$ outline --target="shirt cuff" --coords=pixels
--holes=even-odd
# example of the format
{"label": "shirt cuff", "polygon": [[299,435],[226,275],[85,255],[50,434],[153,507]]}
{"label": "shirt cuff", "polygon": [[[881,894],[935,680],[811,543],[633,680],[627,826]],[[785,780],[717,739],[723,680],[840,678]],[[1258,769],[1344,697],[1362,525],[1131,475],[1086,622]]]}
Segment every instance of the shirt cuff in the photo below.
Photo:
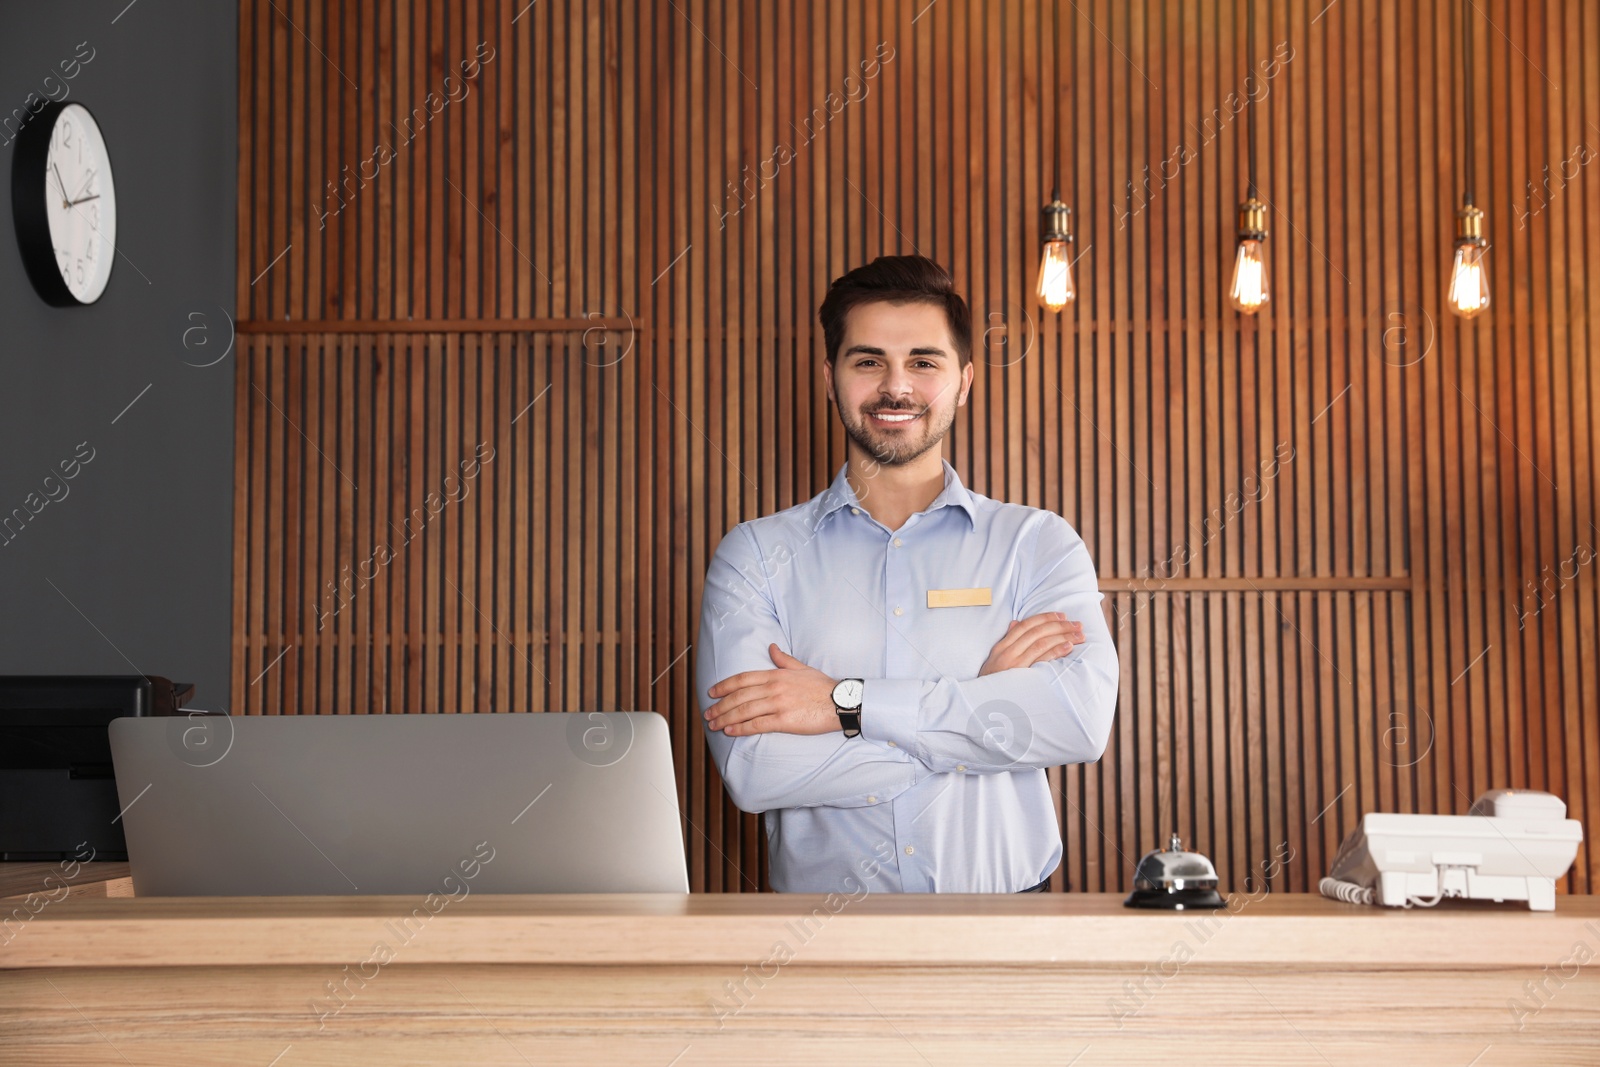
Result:
{"label": "shirt cuff", "polygon": [[900,748],[909,755],[918,758],[917,741],[920,722],[920,702],[924,681],[915,679],[868,679],[864,684],[861,725],[862,736]]}

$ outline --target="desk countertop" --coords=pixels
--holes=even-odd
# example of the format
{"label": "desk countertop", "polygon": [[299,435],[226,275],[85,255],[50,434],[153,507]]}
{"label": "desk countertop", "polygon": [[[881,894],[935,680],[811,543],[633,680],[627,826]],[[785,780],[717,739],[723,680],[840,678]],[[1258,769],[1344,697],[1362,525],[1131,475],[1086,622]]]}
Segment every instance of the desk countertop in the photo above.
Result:
{"label": "desk countertop", "polygon": [[69,886],[74,894],[105,896],[109,893],[132,896],[129,864],[125,862],[9,862],[0,862],[0,899],[37,893],[58,896],[61,885]]}
{"label": "desk countertop", "polygon": [[44,891],[32,881],[0,904],[0,1062],[229,1065],[241,1063],[575,1065],[895,1063],[1121,1064],[1163,1058],[1191,1063],[1552,1064],[1600,1063],[1600,993],[1578,969],[1600,943],[1600,896],[1558,896],[1555,912],[1535,913],[1520,905],[1447,901],[1432,909],[1391,910],[1290,893],[1231,897],[1229,909],[1183,913],[1128,910],[1116,894],[922,895],[467,895],[457,900],[411,896],[138,898],[120,869],[99,869],[110,879]]}
{"label": "desk countertop", "polygon": [[770,955],[776,943],[805,944],[803,964],[950,964],[1116,966],[1147,963],[1187,948],[1216,964],[1291,961],[1301,966],[1409,970],[1542,966],[1568,956],[1575,942],[1600,943],[1600,896],[1559,896],[1554,913],[1531,913],[1524,905],[1447,901],[1434,908],[1406,910],[1344,904],[1307,893],[1231,897],[1229,908],[1213,912],[1156,912],[1124,908],[1121,894],[874,894],[858,897],[787,894],[675,895],[468,895],[459,899],[435,897],[432,911],[420,896],[138,898],[115,878],[96,896],[90,887],[39,909],[0,953],[0,968],[342,963],[364,958],[378,941],[404,946],[407,963],[638,964],[741,964]]}

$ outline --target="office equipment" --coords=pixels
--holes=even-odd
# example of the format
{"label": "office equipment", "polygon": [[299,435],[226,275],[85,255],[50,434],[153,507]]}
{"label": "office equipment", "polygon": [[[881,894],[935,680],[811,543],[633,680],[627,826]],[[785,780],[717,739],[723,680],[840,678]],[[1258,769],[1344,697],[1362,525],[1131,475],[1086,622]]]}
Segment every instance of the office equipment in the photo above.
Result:
{"label": "office equipment", "polygon": [[1222,907],[1225,903],[1218,891],[1218,879],[1214,866],[1206,856],[1185,850],[1178,834],[1172,833],[1167,849],[1152,850],[1144,855],[1135,870],[1134,888],[1124,902],[1126,907],[1156,909],[1187,910]]}
{"label": "office equipment", "polygon": [[1354,903],[1374,903],[1392,907],[1433,906],[1446,897],[1502,901],[1527,901],[1530,910],[1551,911],[1555,905],[1555,880],[1567,874],[1583,836],[1579,822],[1565,818],[1565,803],[1550,794],[1523,790],[1494,790],[1481,795],[1465,816],[1368,813],[1358,828],[1346,838],[1319,889],[1325,896]]}
{"label": "office equipment", "polygon": [[166,722],[128,718],[113,722],[110,732],[136,895],[428,894],[429,905],[475,893],[688,892],[687,872],[667,725],[655,712],[588,713],[251,716]]}
{"label": "office equipment", "polygon": [[94,676],[39,675],[35,676],[0,676],[0,861],[59,861],[93,855],[100,860],[125,860],[127,855],[113,776],[107,725],[119,716],[169,716],[193,696],[194,686],[154,676],[126,675]]}

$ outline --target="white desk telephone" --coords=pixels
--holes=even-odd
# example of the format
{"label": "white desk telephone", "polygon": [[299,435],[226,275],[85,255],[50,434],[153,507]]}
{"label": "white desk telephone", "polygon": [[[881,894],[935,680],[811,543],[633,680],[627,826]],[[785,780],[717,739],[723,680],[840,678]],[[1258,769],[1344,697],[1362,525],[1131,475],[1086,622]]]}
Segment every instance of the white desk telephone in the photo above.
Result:
{"label": "white desk telephone", "polygon": [[1373,903],[1393,907],[1431,906],[1446,897],[1503,901],[1527,901],[1530,910],[1555,910],[1555,880],[1565,875],[1573,863],[1583,834],[1580,822],[1566,818],[1566,805],[1560,798],[1538,791],[1501,789],[1483,793],[1465,816],[1368,813],[1343,843],[1320,889],[1324,896],[1353,903]]}

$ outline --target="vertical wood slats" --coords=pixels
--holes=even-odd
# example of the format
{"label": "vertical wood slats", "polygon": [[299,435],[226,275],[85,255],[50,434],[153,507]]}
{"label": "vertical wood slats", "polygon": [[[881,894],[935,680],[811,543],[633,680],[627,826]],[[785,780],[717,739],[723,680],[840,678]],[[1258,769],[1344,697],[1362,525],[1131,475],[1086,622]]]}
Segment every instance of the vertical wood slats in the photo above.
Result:
{"label": "vertical wood slats", "polygon": [[[1459,811],[1488,786],[1550,788],[1591,825],[1600,811],[1600,688],[1596,675],[1596,376],[1589,349],[1600,241],[1600,172],[1574,153],[1600,154],[1600,15],[1577,0],[1476,3],[1477,200],[1488,210],[1495,306],[1470,325],[1442,312],[1462,166],[1457,3],[1260,0],[1256,41],[1245,40],[1244,0],[832,2],[405,0],[241,2],[239,307],[244,310],[237,401],[234,711],[301,713],[658,709],[671,721],[695,889],[733,891],[765,884],[760,823],[726,804],[692,712],[693,643],[705,564],[724,530],[819,492],[843,460],[843,439],[821,395],[816,308],[832,276],[881,252],[921,251],[951,266],[973,305],[979,378],[948,453],[976,491],[1062,512],[1084,533],[1102,576],[1124,666],[1118,725],[1102,762],[1055,772],[1067,849],[1062,876],[1079,889],[1125,888],[1133,862],[1173,828],[1211,854],[1234,889],[1292,848],[1279,888],[1309,888],[1363,810]],[[1239,320],[1223,300],[1245,165],[1244,120],[1226,101],[1257,86],[1262,197],[1271,205],[1273,302],[1259,320]],[[1075,220],[1079,300],[1056,318],[1031,305],[1040,206],[1057,174]],[[459,498],[429,511],[480,444],[495,449]],[[1600,867],[1586,851],[1567,888],[1587,892]],[[481,41],[495,52],[469,80],[458,77]],[[881,41],[895,53],[864,79]]]}

